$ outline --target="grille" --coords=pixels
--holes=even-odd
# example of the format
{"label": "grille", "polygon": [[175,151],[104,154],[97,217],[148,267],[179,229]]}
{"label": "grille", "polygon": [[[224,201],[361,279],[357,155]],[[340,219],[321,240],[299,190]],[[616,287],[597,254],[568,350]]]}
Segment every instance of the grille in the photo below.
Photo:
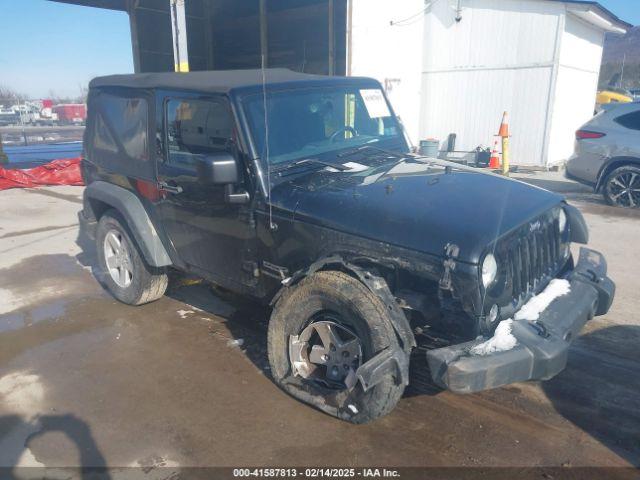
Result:
{"label": "grille", "polygon": [[530,226],[527,234],[519,236],[515,243],[511,245],[508,255],[508,260],[509,275],[512,280],[513,288],[512,294],[514,298],[519,298],[522,294],[526,295],[537,288],[540,282],[545,276],[555,274],[559,263],[561,259],[560,244],[561,243],[558,220],[539,220],[529,225],[535,225],[539,223],[540,227],[532,230]]}

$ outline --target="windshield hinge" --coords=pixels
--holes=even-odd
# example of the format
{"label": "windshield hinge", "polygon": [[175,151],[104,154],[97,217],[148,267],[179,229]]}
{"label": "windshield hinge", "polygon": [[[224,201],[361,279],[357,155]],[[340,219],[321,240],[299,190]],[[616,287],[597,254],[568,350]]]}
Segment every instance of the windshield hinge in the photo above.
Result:
{"label": "windshield hinge", "polygon": [[448,243],[445,247],[445,259],[443,262],[444,269],[443,274],[439,282],[439,286],[441,290],[445,290],[452,291],[452,273],[455,269],[456,265],[455,259],[459,256],[459,248],[456,244]]}

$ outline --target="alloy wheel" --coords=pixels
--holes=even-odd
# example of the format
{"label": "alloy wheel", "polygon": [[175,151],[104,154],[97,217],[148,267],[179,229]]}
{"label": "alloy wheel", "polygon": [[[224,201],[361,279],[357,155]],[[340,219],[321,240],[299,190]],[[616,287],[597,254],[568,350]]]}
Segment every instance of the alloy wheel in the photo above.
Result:
{"label": "alloy wheel", "polygon": [[111,229],[106,233],[104,241],[104,256],[107,269],[113,281],[121,288],[127,288],[131,283],[133,279],[133,266],[127,243],[122,233],[115,229]]}
{"label": "alloy wheel", "polygon": [[626,171],[628,172],[622,172],[610,178],[606,184],[607,193],[612,202],[619,206],[628,207],[640,207],[640,174]]}
{"label": "alloy wheel", "polygon": [[319,382],[328,388],[343,389],[351,389],[357,384],[356,372],[362,362],[362,343],[358,336],[350,329],[338,322],[339,318],[334,314],[323,313],[315,318],[299,335],[292,335],[289,339],[289,355],[293,372],[301,377]]}

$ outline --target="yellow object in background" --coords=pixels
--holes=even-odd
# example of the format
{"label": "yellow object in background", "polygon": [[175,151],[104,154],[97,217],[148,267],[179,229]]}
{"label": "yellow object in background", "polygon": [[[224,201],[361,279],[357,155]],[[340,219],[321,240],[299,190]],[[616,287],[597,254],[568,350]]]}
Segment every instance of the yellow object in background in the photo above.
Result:
{"label": "yellow object in background", "polygon": [[629,95],[614,91],[610,90],[604,90],[598,92],[596,98],[596,103],[600,105],[612,103],[629,103],[633,101],[633,98]]}

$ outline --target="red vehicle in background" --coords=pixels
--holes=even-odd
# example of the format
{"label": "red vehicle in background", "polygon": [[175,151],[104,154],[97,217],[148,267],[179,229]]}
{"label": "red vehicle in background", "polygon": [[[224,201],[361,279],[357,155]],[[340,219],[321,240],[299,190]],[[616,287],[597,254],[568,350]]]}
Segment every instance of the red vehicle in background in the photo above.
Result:
{"label": "red vehicle in background", "polygon": [[53,107],[53,113],[57,114],[58,123],[63,125],[66,124],[84,124],[86,120],[86,104],[60,104]]}

